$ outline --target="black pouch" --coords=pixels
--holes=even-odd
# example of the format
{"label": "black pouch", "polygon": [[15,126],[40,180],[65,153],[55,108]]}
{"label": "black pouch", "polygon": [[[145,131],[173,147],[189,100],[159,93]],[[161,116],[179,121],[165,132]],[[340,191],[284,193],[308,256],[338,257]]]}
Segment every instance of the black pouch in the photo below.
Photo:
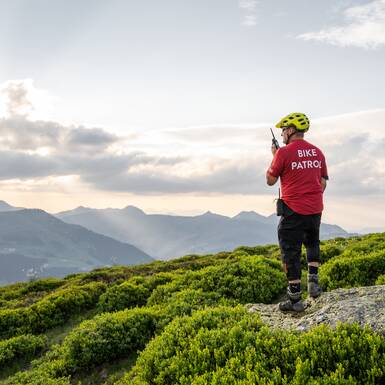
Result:
{"label": "black pouch", "polygon": [[283,216],[285,211],[285,206],[284,201],[280,198],[279,197],[276,201],[276,212],[277,216]]}

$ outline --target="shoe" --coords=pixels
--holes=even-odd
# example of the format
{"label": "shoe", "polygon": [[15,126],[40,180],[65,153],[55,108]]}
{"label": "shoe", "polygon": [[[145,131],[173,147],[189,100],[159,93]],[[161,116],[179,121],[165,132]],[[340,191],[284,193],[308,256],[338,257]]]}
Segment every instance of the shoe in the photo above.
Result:
{"label": "shoe", "polygon": [[318,274],[308,274],[308,283],[307,285],[309,296],[313,298],[316,298],[320,296],[322,292],[322,288],[318,285]]}
{"label": "shoe", "polygon": [[288,300],[280,303],[279,306],[279,310],[283,311],[284,312],[289,311],[300,312],[304,311],[305,307],[303,302],[301,300],[301,290],[300,292],[296,292],[294,293],[290,291],[290,287],[287,288],[287,293],[289,298]]}
{"label": "shoe", "polygon": [[297,302],[292,302],[289,298],[288,300],[280,303],[279,306],[279,310],[285,312],[289,311],[296,312],[301,312],[305,310],[305,308],[304,304],[301,300]]}

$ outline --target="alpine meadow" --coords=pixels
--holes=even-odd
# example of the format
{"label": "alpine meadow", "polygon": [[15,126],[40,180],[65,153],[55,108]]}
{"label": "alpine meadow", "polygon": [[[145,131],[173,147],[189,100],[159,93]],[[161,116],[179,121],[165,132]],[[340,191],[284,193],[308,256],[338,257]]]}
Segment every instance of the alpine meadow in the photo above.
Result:
{"label": "alpine meadow", "polygon": [[[281,267],[278,245],[252,247],[239,247],[231,252],[223,252],[211,255],[188,255],[174,260],[127,267],[117,266],[69,276],[63,279],[46,279],[14,284],[0,288],[0,352],[1,384],[8,385],[72,384],[83,385],[112,385],[135,384],[142,385],[209,384],[382,384],[385,378],[385,337],[381,329],[375,331],[366,325],[339,321],[335,328],[325,322],[305,331],[289,328],[271,327],[263,322],[258,312],[249,312],[247,303],[276,304],[285,293],[286,279]],[[348,238],[339,238],[321,242],[321,285],[330,292],[363,286],[378,287],[385,291],[385,270],[385,233]],[[310,314],[315,311],[317,299],[310,303],[304,314]],[[384,308],[375,316],[385,326]],[[307,271],[303,270],[301,279],[306,280]]]}

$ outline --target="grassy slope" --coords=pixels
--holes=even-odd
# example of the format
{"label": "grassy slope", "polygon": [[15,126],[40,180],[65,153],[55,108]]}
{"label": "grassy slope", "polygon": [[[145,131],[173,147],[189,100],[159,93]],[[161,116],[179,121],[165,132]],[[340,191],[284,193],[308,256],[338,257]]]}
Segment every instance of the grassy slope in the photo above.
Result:
{"label": "grassy slope", "polygon": [[[127,307],[140,306],[141,308],[155,306],[168,307],[170,314],[175,310],[175,315],[184,314],[182,309],[173,307],[172,300],[179,304],[180,299],[175,294],[184,289],[214,291],[213,286],[219,293],[219,297],[204,300],[218,302],[218,298],[225,297],[234,303],[244,303],[243,298],[250,298],[251,294],[244,291],[234,296],[223,288],[224,283],[212,282],[219,278],[209,274],[229,274],[250,279],[249,269],[253,265],[242,267],[241,260],[247,260],[248,256],[263,256],[271,261],[279,261],[280,252],[277,245],[250,247],[240,247],[230,252],[223,252],[213,255],[188,255],[178,259],[164,262],[159,261],[144,265],[132,266],[118,266],[102,269],[98,269],[88,273],[70,275],[64,279],[43,280],[29,283],[20,283],[0,288],[0,311],[8,309],[28,309],[55,294],[94,282],[104,282],[108,290],[130,280],[135,285],[129,288],[128,295],[134,296],[138,287],[145,286],[147,294],[142,302],[127,302]],[[15,373],[30,369],[32,359],[42,357],[48,352],[53,351],[86,319],[92,319],[107,308],[100,301],[83,308],[79,307],[73,309],[68,305],[56,308],[68,312],[61,325],[52,328],[47,327],[41,331],[48,339],[48,343],[44,350],[24,357],[17,357],[0,367],[0,384],[7,384]],[[385,233],[347,239],[339,238],[321,243],[322,263],[327,264],[346,255],[351,257],[362,256],[385,249]],[[137,353],[135,349],[120,358],[94,366],[90,369],[72,369],[71,384],[112,384],[127,372],[135,364]],[[285,293],[282,284],[268,297],[270,302],[276,302]],[[166,293],[160,289],[162,282],[166,287]],[[236,287],[243,285],[242,281],[237,281]],[[186,310],[186,314],[191,313],[191,308]],[[278,263],[272,267],[277,270]],[[193,302],[189,296],[187,302]],[[3,336],[4,341],[10,336]],[[385,266],[381,274],[385,274]],[[303,275],[306,280],[306,270]]]}

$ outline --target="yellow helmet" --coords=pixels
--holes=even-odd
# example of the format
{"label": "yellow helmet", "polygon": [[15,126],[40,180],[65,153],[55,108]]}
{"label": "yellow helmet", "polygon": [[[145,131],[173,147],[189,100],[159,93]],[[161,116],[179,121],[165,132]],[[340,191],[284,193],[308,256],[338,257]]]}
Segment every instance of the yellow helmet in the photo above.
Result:
{"label": "yellow helmet", "polygon": [[281,119],[276,125],[277,129],[278,128],[289,126],[293,126],[299,131],[301,131],[306,132],[309,128],[310,124],[309,120],[305,114],[297,112],[288,115]]}

